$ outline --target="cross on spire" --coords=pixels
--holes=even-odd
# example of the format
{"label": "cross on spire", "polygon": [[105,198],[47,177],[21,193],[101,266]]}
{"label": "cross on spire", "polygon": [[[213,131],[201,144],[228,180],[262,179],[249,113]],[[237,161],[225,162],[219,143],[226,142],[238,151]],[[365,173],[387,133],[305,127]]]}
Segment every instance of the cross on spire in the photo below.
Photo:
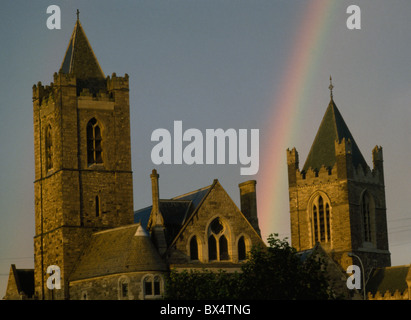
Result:
{"label": "cross on spire", "polygon": [[330,74],[330,83],[329,87],[330,93],[330,97],[333,98],[333,89],[334,87],[332,83],[332,78]]}
{"label": "cross on spire", "polygon": [[79,15],[80,11],[77,9],[76,13],[77,17],[77,20],[79,20]]}

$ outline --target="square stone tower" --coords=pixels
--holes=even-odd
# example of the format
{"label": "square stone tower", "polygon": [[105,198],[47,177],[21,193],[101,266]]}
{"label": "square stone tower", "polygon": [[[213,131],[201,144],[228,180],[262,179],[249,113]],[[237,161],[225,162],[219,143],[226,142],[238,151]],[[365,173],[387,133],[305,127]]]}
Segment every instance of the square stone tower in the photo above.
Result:
{"label": "square stone tower", "polygon": [[[79,20],[77,19],[61,68],[50,85],[44,87],[40,82],[33,86],[33,108],[35,171],[34,189],[35,193],[35,233],[34,242],[35,264],[35,294],[38,299],[69,299],[68,281],[74,265],[93,232],[105,229],[133,223],[133,193],[131,163],[129,101],[129,79],[127,74],[123,77],[118,77],[114,74],[110,77],[105,77],[89,43]],[[52,265],[59,266],[61,275],[61,289],[50,290],[47,285],[47,268]]]}
{"label": "square stone tower", "polygon": [[372,152],[373,158],[373,170],[368,166],[338,109],[335,105],[331,90],[331,99],[304,166],[300,172],[298,153],[295,148],[287,151],[291,228],[291,235],[292,245],[299,251],[310,249],[318,242],[345,270],[350,264],[361,265],[357,258],[347,256],[350,251],[360,258],[366,270],[375,267],[381,267],[390,266],[390,254],[388,246],[388,240],[382,147],[375,147]]}

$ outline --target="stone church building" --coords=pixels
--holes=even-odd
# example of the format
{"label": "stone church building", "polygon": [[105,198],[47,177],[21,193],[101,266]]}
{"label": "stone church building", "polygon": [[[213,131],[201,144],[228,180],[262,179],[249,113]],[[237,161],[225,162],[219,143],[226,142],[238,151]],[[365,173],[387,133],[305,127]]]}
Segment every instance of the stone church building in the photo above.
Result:
{"label": "stone church building", "polygon": [[[252,246],[265,245],[260,235],[257,215],[256,180],[245,181],[239,185],[241,208],[237,207],[218,180],[214,180],[210,185],[170,199],[161,199],[159,189],[159,175],[155,169],[151,172],[152,205],[134,212],[131,161],[129,83],[129,76],[105,76],[80,23],[78,18],[59,72],[54,74],[53,82],[45,86],[39,83],[33,86],[33,112],[35,171],[34,189],[35,201],[34,270],[19,269],[11,265],[5,299],[70,299],[74,300],[87,299],[162,299],[165,287],[165,276],[169,270],[199,269],[238,271]],[[367,276],[368,299],[394,297],[404,299],[410,298],[411,274],[409,266],[391,267],[388,241],[382,147],[375,147],[373,151],[373,169],[368,166],[334,102],[331,85],[331,99],[304,166],[300,169],[297,149],[287,150],[291,230],[291,243],[303,258],[318,253],[327,258],[329,269],[336,286],[345,287],[347,266],[363,261]],[[60,288],[49,278],[57,272],[60,277]]]}
{"label": "stone church building", "polygon": [[311,248],[318,242],[331,253],[333,258],[345,269],[356,262],[346,254],[351,252],[359,256],[368,271],[373,267],[381,267],[390,266],[390,255],[388,247],[388,240],[382,147],[375,147],[372,152],[374,166],[371,170],[366,162],[340,113],[331,94],[331,99],[302,170],[299,170],[299,159],[297,149],[287,150],[287,156],[290,202],[291,233],[292,245],[298,250],[303,250]]}
{"label": "stone church building", "polygon": [[[152,206],[133,213],[133,190],[131,164],[129,88],[129,76],[105,77],[78,18],[59,72],[54,74],[54,81],[49,85],[38,84],[33,86],[33,106],[35,173],[34,189],[35,205],[34,270],[19,270],[12,264],[5,299],[160,299],[164,292],[164,276],[169,269],[222,269],[230,272],[239,271],[248,251],[255,245],[265,245],[260,236],[258,224],[256,203],[256,182],[252,180],[240,184],[241,211],[216,179],[210,185],[195,191],[170,199],[161,199],[159,195],[159,175],[154,169],[150,175],[152,186]],[[61,279],[59,289],[54,281],[48,280],[53,273],[50,268],[58,268]]]}
{"label": "stone church building", "polygon": [[305,162],[301,170],[299,166],[299,157],[297,149],[287,150],[290,218],[291,224],[291,245],[300,252],[309,251],[319,245],[330,259],[339,265],[342,273],[346,273],[347,268],[353,264],[363,268],[367,299],[411,299],[411,265],[391,267],[391,261],[388,240],[383,159],[382,147],[376,146],[372,151],[373,168],[369,167],[334,101],[333,94],[333,87],[330,76],[330,101]]}

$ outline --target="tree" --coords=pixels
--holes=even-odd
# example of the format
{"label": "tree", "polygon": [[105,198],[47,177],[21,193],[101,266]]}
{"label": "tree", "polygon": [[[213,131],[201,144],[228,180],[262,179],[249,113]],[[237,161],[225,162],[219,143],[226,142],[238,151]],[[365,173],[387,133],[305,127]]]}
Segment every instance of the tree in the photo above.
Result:
{"label": "tree", "polygon": [[237,299],[257,299],[261,300],[288,299],[328,299],[332,297],[323,269],[323,261],[310,256],[303,261],[294,248],[290,246],[286,240],[279,240],[276,234],[268,236],[268,247],[255,247],[250,251],[248,260],[242,267],[242,273],[212,272],[205,269],[201,271],[185,271],[181,272],[171,271],[166,282],[166,299],[183,299],[187,300],[220,299]]}
{"label": "tree", "polygon": [[278,239],[276,234],[268,236],[268,242],[269,246],[265,248],[256,247],[251,250],[249,259],[242,268],[241,281],[239,285],[241,298],[256,299],[326,299],[331,298],[331,294],[326,276],[324,270],[322,260],[311,257],[303,261],[294,248],[289,245],[286,239],[282,240]]}
{"label": "tree", "polygon": [[204,269],[202,271],[194,270],[178,272],[174,270],[171,271],[166,280],[166,290],[165,299],[182,300],[227,300],[239,298],[236,292],[239,284],[239,273],[228,273],[222,270],[215,272]]}

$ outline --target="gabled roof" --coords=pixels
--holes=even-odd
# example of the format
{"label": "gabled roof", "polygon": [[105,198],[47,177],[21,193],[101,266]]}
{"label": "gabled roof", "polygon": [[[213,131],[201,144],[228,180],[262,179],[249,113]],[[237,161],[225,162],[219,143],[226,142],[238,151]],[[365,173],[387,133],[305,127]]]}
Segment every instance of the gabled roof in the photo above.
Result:
{"label": "gabled roof", "polygon": [[94,233],[89,244],[81,256],[79,262],[70,277],[70,281],[72,281],[113,274],[152,270],[166,271],[166,266],[147,233],[138,223],[133,225],[125,226]]}
{"label": "gabled roof", "polygon": [[95,55],[83,29],[79,20],[77,20],[64,58],[60,69],[62,73],[71,74],[75,74],[78,79],[100,78],[104,79],[105,77],[103,72]]}
{"label": "gabled roof", "polygon": [[332,97],[324,116],[303,168],[303,171],[307,171],[310,168],[318,171],[323,166],[328,168],[332,168],[336,162],[335,151],[335,141],[341,142],[343,138],[351,141],[352,149],[352,159],[354,167],[356,168],[360,165],[365,169],[367,166],[366,162],[358,147],[343,118],[334,102]]}
{"label": "gabled roof", "polygon": [[208,186],[203,188],[172,198],[174,200],[188,200],[192,202],[194,208],[196,208],[201,202],[205,196],[209,191],[212,185],[210,185]]}
{"label": "gabled roof", "polygon": [[[221,190],[227,195],[229,200],[236,209],[236,211],[240,215],[253,231],[257,237],[261,239],[260,233],[254,228],[250,222],[244,215],[236,205],[221,185],[218,179],[214,179],[213,184],[205,188],[195,191],[199,195],[197,192],[201,192],[202,197],[195,197],[197,201],[198,205],[192,210],[190,212],[183,224],[171,243],[168,247],[168,249],[172,248],[175,243],[178,239],[185,231],[186,227],[192,223],[195,218],[196,214],[201,210],[202,206],[207,200],[207,199],[214,190],[221,188]],[[194,196],[194,192],[189,194],[181,196],[180,197],[190,196]],[[261,244],[265,245],[263,241],[261,240]]]}
{"label": "gabled roof", "polygon": [[[212,186],[208,186],[182,195],[181,195],[168,199],[159,199],[159,208],[163,218],[166,231],[166,238],[168,245],[173,240],[187,220],[198,207],[201,202],[209,191]],[[152,205],[134,212],[134,223],[140,223],[146,229],[152,208]]]}
{"label": "gabled roof", "polygon": [[410,282],[411,278],[410,265],[402,265],[404,266],[387,267],[374,270],[369,279],[366,285],[367,292],[371,292],[374,296],[378,291],[381,294],[385,294],[388,290],[392,295],[397,290],[401,293],[408,289],[407,281],[407,277],[410,273],[409,280]]}
{"label": "gabled roof", "polygon": [[23,294],[28,298],[32,298],[34,294],[34,269],[17,269],[15,265],[12,263],[10,270],[9,278],[9,282],[15,280],[15,286],[16,292],[12,292],[8,291],[13,289],[8,287],[7,286],[6,296],[15,294],[16,296]]}

